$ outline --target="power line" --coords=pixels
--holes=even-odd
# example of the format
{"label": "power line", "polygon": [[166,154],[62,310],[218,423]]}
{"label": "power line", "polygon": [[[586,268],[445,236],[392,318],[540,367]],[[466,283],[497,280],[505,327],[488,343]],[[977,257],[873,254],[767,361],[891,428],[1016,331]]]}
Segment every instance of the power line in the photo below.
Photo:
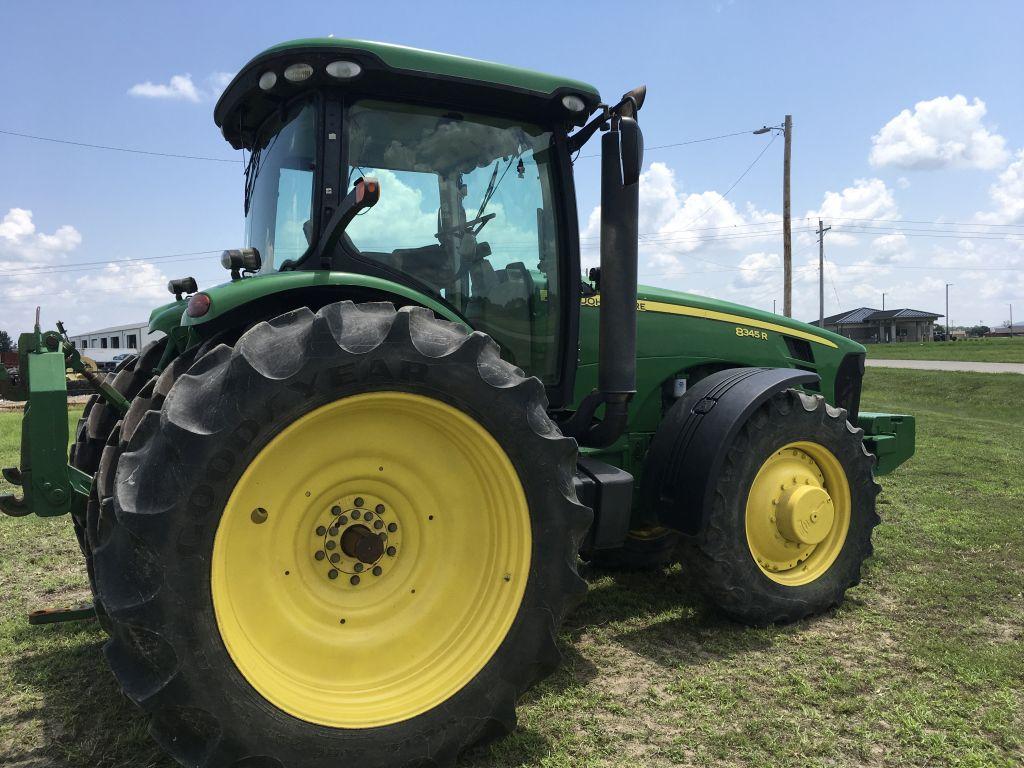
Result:
{"label": "power line", "polygon": [[29,276],[43,274],[58,274],[68,272],[88,271],[99,268],[103,268],[111,264],[123,264],[157,262],[166,263],[174,261],[189,261],[207,257],[212,254],[221,253],[223,250],[207,250],[209,251],[190,252],[149,257],[140,257],[117,259],[109,259],[101,261],[41,266],[35,268],[19,271],[0,273],[0,277]]}
{"label": "power line", "polygon": [[773,135],[772,139],[761,151],[724,193],[720,195],[718,200],[708,207],[698,216],[687,224],[688,227],[700,220],[712,210],[728,198],[728,196],[750,171],[760,160],[772,145],[776,139],[778,135]]}
{"label": "power line", "polygon": [[95,144],[49,137],[45,137],[23,133],[0,129],[0,134],[40,141],[72,146],[103,150],[169,158],[226,163],[242,164],[242,161],[237,159],[221,158],[162,152],[106,145]]}
{"label": "power line", "polygon": [[[753,130],[744,130],[720,135],[701,138],[660,145],[645,147],[645,152],[648,151],[672,148],[713,141],[743,135],[747,135],[752,134]],[[579,159],[600,157],[600,152],[593,154],[581,155]]]}

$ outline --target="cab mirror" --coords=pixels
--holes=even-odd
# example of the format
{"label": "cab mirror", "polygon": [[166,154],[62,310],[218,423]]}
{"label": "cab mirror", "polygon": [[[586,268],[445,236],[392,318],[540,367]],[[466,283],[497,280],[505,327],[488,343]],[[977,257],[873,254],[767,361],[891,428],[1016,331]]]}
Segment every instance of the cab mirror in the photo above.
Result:
{"label": "cab mirror", "polygon": [[623,117],[619,119],[621,161],[624,187],[638,183],[643,163],[643,134],[638,124],[633,118]]}

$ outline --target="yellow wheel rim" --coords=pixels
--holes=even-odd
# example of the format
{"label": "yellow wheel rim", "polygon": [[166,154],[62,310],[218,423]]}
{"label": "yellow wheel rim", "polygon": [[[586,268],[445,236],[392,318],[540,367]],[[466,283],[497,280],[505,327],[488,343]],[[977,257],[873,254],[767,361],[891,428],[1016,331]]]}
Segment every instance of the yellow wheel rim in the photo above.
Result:
{"label": "yellow wheel rim", "polygon": [[438,706],[465,686],[496,652],[518,613],[530,569],[531,531],[528,504],[513,464],[491,434],[465,413],[429,397],[390,391],[348,397],[316,409],[288,426],[258,453],[231,493],[216,534],[211,569],[212,598],[220,634],[234,663],[251,685],[273,705],[302,720],[338,728],[369,728],[403,721]]}
{"label": "yellow wheel rim", "polygon": [[762,465],[752,483],[746,504],[745,525],[749,549],[757,565],[768,578],[783,585],[796,586],[813,582],[827,572],[842,550],[849,530],[851,514],[850,485],[842,465],[832,452],[818,443],[803,441],[788,444],[771,455]]}

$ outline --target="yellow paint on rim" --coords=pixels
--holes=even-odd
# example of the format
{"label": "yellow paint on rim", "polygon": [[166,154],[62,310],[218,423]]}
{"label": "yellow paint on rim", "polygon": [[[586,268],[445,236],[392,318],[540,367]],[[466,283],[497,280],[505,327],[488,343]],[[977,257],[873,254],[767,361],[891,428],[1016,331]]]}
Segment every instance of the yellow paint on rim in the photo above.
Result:
{"label": "yellow paint on rim", "polygon": [[[211,567],[211,590],[219,632],[232,659],[245,679],[272,705],[305,721],[338,728],[368,728],[400,722],[437,707],[464,687],[494,655],[518,615],[530,569],[532,537],[528,504],[515,468],[500,445],[483,426],[458,409],[430,397],[387,391],[350,396],[321,407],[293,422],[263,448],[243,474],[229,498],[216,534]],[[366,529],[346,536],[345,531],[356,526]]]}
{"label": "yellow paint on rim", "polygon": [[[641,299],[637,299],[636,305],[639,312],[652,312],[688,316],[765,329],[827,346],[833,348],[839,348],[836,343],[819,335],[769,322],[739,315],[694,307]],[[585,306],[600,307],[600,295],[583,297],[580,302]]]}
{"label": "yellow paint on rim", "polygon": [[851,494],[849,482],[842,465],[832,452],[820,444],[808,441],[789,443],[775,452],[763,463],[752,483],[746,503],[745,526],[748,547],[760,570],[773,581],[789,586],[798,586],[815,581],[829,570],[844,546],[851,521]]}

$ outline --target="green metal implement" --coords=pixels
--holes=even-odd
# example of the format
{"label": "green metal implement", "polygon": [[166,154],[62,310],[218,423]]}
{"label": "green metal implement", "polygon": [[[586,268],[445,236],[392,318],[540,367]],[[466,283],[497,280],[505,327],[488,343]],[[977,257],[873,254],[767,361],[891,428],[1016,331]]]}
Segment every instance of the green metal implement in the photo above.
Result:
{"label": "green metal implement", "polygon": [[59,332],[41,332],[38,311],[34,330],[19,337],[19,381],[13,384],[5,369],[0,368],[0,395],[8,399],[26,402],[22,424],[21,467],[3,468],[4,479],[22,489],[21,498],[11,494],[0,496],[0,511],[11,516],[20,517],[33,513],[41,517],[59,516],[85,505],[93,478],[67,463],[68,428],[67,372],[69,368],[85,377],[111,405],[124,413],[130,403],[85,365],[78,351],[68,342],[61,326]]}

